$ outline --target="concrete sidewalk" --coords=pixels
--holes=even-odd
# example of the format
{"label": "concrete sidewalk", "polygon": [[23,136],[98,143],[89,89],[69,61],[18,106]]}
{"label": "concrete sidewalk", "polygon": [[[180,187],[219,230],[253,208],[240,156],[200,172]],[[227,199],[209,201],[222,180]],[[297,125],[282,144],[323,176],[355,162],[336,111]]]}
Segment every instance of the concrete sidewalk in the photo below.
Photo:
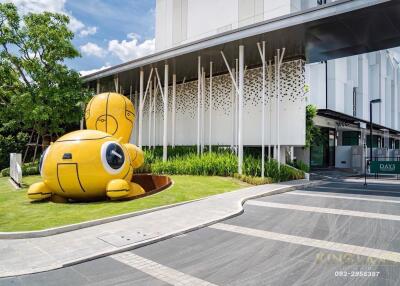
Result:
{"label": "concrete sidewalk", "polygon": [[201,200],[182,205],[108,223],[45,237],[21,239],[0,239],[0,277],[12,276],[39,272],[64,267],[99,257],[132,249],[162,240],[215,223],[243,212],[242,205],[247,199],[284,192],[298,188],[302,186],[314,185],[318,182],[309,182],[305,180],[301,180],[279,184],[272,184],[252,187],[214,196]]}

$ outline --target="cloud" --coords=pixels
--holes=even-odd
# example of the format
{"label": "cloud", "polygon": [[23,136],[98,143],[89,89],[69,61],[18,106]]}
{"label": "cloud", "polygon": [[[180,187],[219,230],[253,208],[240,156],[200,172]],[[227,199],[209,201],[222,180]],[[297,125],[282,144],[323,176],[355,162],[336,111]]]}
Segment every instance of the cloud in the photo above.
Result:
{"label": "cloud", "polygon": [[97,69],[87,70],[79,71],[80,75],[83,76],[84,76],[95,73],[96,72],[106,69],[110,67],[109,65],[105,65],[107,66],[102,66],[102,67]]}
{"label": "cloud", "polygon": [[106,55],[107,51],[106,51],[102,48],[96,44],[91,42],[89,42],[84,45],[80,46],[80,50],[81,50],[83,54],[90,56],[94,56],[102,58],[103,57]]}
{"label": "cloud", "polygon": [[96,34],[97,30],[97,27],[89,27],[82,29],[79,34],[79,36],[83,37]]}
{"label": "cloud", "polygon": [[70,20],[69,27],[74,33],[79,33],[80,36],[92,35],[98,31],[96,27],[87,27],[82,22],[77,19],[70,13],[66,11],[65,6],[66,0],[7,0],[4,2],[10,2],[15,4],[21,14],[26,14],[30,12],[35,13],[40,13],[46,11],[56,13],[60,13],[69,16]]}
{"label": "cloud", "polygon": [[154,52],[155,48],[155,39],[146,40],[139,44],[139,39],[140,37],[136,34],[132,33],[127,36],[128,40],[121,40],[123,41],[113,40],[109,41],[108,46],[108,51],[112,54],[116,56],[122,61],[126,61],[145,56]]}

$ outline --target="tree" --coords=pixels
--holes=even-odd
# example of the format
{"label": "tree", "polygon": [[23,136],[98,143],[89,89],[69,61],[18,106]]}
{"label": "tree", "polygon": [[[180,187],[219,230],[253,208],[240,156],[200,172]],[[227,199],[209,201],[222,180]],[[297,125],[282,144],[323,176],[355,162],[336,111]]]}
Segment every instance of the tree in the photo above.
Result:
{"label": "tree", "polygon": [[306,106],[306,143],[305,147],[309,147],[314,143],[318,143],[321,139],[320,129],[314,124],[314,118],[316,117],[317,113],[317,107],[311,104]]}
{"label": "tree", "polygon": [[47,134],[60,134],[64,132],[66,127],[77,124],[83,115],[82,106],[86,101],[89,95],[88,91],[82,88],[82,82],[78,73],[68,68],[65,63],[65,59],[72,59],[78,57],[79,53],[72,44],[73,34],[68,28],[69,18],[65,15],[46,12],[38,14],[30,14],[20,17],[14,3],[0,3],[0,124],[0,135],[7,132],[15,134],[21,131],[33,131],[41,137]]}

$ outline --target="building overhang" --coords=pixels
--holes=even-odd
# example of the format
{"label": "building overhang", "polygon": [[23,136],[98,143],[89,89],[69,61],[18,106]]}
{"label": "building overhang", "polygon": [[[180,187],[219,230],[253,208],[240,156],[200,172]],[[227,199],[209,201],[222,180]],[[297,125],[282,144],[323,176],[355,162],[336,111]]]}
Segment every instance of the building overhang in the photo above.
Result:
{"label": "building overhang", "polygon": [[[360,123],[364,123],[367,129],[371,128],[370,127],[370,122],[366,120],[355,117],[342,113],[328,109],[319,109],[317,114],[320,116],[336,120],[344,123],[361,126],[360,125]],[[374,123],[372,123],[373,130],[383,131],[381,132],[387,131],[392,135],[399,136],[400,132],[397,130],[385,127],[381,125]]]}
{"label": "building overhang", "polygon": [[145,70],[145,81],[151,68],[158,68],[161,77],[165,63],[170,64],[170,74],[175,73],[179,82],[186,78],[186,81],[197,79],[197,58],[201,55],[202,63],[207,73],[209,66],[209,61],[213,62],[214,74],[226,73],[227,69],[219,51],[224,52],[229,62],[233,67],[234,61],[237,57],[239,45],[245,45],[245,63],[248,67],[259,66],[261,62],[256,42],[267,41],[266,49],[267,59],[273,60],[277,48],[286,48],[285,60],[302,58],[309,63],[316,62],[359,54],[399,46],[400,42],[400,1],[392,0],[340,0],[328,4],[244,27],[186,44],[125,63],[82,77],[85,82],[94,87],[95,81],[112,81],[113,77],[118,76],[120,84],[126,92],[131,85],[134,91],[139,89],[139,69]]}

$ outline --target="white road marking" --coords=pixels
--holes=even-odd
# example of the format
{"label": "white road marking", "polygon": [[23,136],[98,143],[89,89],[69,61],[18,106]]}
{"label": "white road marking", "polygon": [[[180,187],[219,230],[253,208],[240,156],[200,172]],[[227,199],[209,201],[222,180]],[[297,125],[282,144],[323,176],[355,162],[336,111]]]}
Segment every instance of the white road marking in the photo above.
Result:
{"label": "white road marking", "polygon": [[400,262],[400,253],[395,252],[353,245],[321,240],[298,236],[296,236],[266,231],[243,227],[221,223],[217,223],[208,227],[211,228],[235,233],[262,238],[270,240],[285,242],[289,243],[334,251],[349,253],[351,254],[365,256],[395,262]]}
{"label": "white road marking", "polygon": [[188,285],[211,286],[217,286],[204,280],[191,276],[176,270],[150,260],[135,254],[131,252],[125,252],[117,254],[111,256],[112,258],[129,266],[139,270],[157,279],[165,282],[172,285]]}
{"label": "white road marking", "polygon": [[357,217],[388,220],[396,221],[400,221],[400,216],[387,214],[356,211],[339,209],[325,208],[306,206],[290,204],[285,204],[269,202],[260,201],[254,200],[250,200],[245,203],[249,205],[266,207],[284,209],[296,210],[310,212],[339,215],[353,216]]}
{"label": "white road marking", "polygon": [[315,186],[314,189],[322,189],[337,190],[335,189],[346,191],[353,191],[362,192],[366,194],[370,193],[368,192],[384,193],[391,194],[395,194],[400,196],[400,191],[389,191],[372,189],[365,188],[367,189],[355,188],[346,188],[334,186],[335,187],[319,186]]}
{"label": "white road marking", "polygon": [[315,197],[332,198],[343,199],[354,200],[369,201],[374,202],[391,203],[395,203],[400,204],[400,200],[394,200],[376,199],[368,198],[349,196],[327,195],[322,194],[318,194],[310,192],[309,193],[301,192],[288,192],[284,194],[293,195],[308,196]]}

